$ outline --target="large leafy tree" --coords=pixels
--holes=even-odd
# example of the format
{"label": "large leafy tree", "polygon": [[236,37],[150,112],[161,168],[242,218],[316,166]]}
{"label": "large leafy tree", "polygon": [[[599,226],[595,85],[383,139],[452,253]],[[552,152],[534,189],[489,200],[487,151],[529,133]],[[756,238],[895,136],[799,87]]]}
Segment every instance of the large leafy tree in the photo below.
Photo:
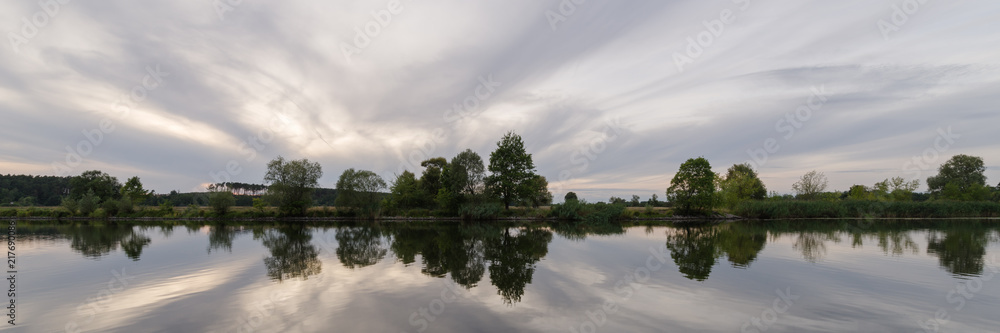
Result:
{"label": "large leafy tree", "polygon": [[272,203],[279,208],[279,212],[284,215],[294,215],[303,216],[312,204],[312,193],[318,185],[318,181],[323,173],[320,164],[306,159],[286,161],[283,157],[279,156],[268,163],[268,168],[264,179],[265,183],[271,184],[268,188],[268,196]]}
{"label": "large leafy tree", "polygon": [[827,188],[828,180],[824,174],[814,170],[807,173],[800,178],[801,179],[792,185],[793,189],[799,197],[808,200],[813,200],[818,198],[820,193],[822,193]]}
{"label": "large leafy tree", "polygon": [[688,159],[680,168],[671,181],[671,186],[667,189],[666,193],[667,199],[675,205],[681,214],[705,214],[710,213],[714,203],[715,183],[716,174],[711,170],[711,164],[703,157]]}
{"label": "large leafy tree", "polygon": [[530,181],[534,175],[535,168],[531,155],[526,152],[521,137],[513,132],[509,132],[497,143],[498,147],[490,156],[489,170],[492,174],[486,179],[487,186],[493,195],[500,199],[508,210],[511,204],[531,195],[532,191]]}
{"label": "large leafy tree", "polygon": [[122,186],[118,179],[98,170],[84,171],[80,176],[73,177],[70,181],[71,190],[70,194],[72,198],[77,199],[81,198],[91,191],[101,200],[115,199],[120,196],[119,190]]}
{"label": "large leafy tree", "polygon": [[963,200],[986,200],[989,195],[989,190],[986,185],[985,166],[982,158],[968,155],[956,155],[939,167],[939,174],[926,179],[931,196],[942,199]]}
{"label": "large leafy tree", "polygon": [[478,154],[471,150],[467,149],[456,156],[451,160],[447,181],[452,192],[468,197],[474,196],[480,194],[483,190],[485,175],[485,169],[483,160]]}
{"label": "large leafy tree", "polygon": [[421,175],[420,186],[424,193],[424,198],[433,198],[437,195],[439,190],[444,187],[443,180],[443,171],[448,164],[447,160],[441,156],[423,161],[421,164],[425,169]]}
{"label": "large leafy tree", "polygon": [[392,207],[399,209],[410,209],[420,206],[422,195],[418,180],[412,172],[406,171],[397,176],[390,189],[391,195],[390,199]]}
{"label": "large leafy tree", "polygon": [[373,217],[377,215],[379,210],[381,191],[385,190],[386,184],[384,180],[374,172],[366,170],[356,170],[352,168],[345,171],[341,175],[336,185],[338,192],[336,203],[337,207],[358,210],[363,215]]}

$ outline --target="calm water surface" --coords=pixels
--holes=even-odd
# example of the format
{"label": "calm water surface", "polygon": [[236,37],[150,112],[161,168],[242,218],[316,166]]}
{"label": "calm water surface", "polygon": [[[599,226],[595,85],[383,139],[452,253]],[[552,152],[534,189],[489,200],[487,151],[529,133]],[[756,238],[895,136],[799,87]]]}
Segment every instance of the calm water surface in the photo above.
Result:
{"label": "calm water surface", "polygon": [[135,226],[42,225],[19,222],[18,236],[17,326],[4,325],[2,330],[36,332],[678,332],[999,332],[1000,320],[1000,223],[995,221],[951,220],[865,223],[861,221],[802,221],[744,222],[706,226],[642,227],[500,226],[492,224],[420,223],[343,224],[329,227]]}

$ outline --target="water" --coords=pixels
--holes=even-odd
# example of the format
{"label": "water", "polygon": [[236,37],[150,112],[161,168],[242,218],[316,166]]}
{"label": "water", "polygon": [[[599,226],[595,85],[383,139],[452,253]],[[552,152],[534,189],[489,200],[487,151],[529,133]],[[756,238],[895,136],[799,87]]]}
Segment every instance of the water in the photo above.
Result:
{"label": "water", "polygon": [[636,227],[500,226],[494,224],[420,223],[343,224],[327,227],[140,226],[32,225],[20,221],[18,232],[17,326],[4,325],[2,330],[34,332],[318,332],[723,332],[997,332],[1000,328],[1000,222],[971,220],[889,222],[831,221],[742,222],[699,227]]}

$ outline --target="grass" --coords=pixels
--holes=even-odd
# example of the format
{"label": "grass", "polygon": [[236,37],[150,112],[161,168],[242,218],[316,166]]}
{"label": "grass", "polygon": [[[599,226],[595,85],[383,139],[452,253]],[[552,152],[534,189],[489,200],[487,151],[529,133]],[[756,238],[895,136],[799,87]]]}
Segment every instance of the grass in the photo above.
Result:
{"label": "grass", "polygon": [[909,202],[848,200],[844,201],[751,201],[739,203],[733,213],[746,218],[765,219],[814,218],[952,218],[977,217],[1000,217],[1000,203],[994,202],[967,202],[949,201]]}

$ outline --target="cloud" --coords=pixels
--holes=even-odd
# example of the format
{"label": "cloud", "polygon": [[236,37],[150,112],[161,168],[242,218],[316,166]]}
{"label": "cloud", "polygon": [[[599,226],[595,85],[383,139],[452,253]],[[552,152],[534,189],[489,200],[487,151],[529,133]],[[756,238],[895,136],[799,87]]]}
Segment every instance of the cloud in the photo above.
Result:
{"label": "cloud", "polygon": [[[509,129],[522,134],[541,174],[592,199],[663,192],[676,168],[689,157],[706,156],[719,171],[752,158],[746,153],[774,137],[782,147],[759,170],[770,189],[786,193],[797,176],[814,169],[828,173],[832,189],[843,190],[856,183],[869,184],[904,173],[903,164],[932,145],[938,129],[950,126],[963,137],[944,155],[966,153],[982,156],[990,166],[1000,159],[1000,148],[990,134],[1000,119],[996,111],[1000,49],[997,23],[989,14],[1000,8],[993,2],[926,3],[886,39],[877,22],[892,19],[894,1],[789,4],[759,1],[660,1],[584,2],[570,11],[558,1],[461,2],[403,0],[393,15],[383,2],[243,2],[220,15],[209,1],[184,1],[150,4],[121,1],[67,3],[16,52],[8,45],[0,51],[0,112],[3,122],[0,168],[13,173],[54,174],[52,163],[60,161],[106,118],[116,126],[71,173],[99,167],[122,179],[136,173],[157,191],[187,190],[209,182],[233,160],[240,164],[233,181],[261,182],[266,161],[278,155],[320,161],[326,172],[321,184],[330,188],[341,171],[348,168],[372,169],[389,178],[415,151],[422,155],[450,157],[469,147],[487,159],[497,140]],[[775,124],[808,100],[814,86],[830,91],[829,101],[787,140]],[[485,76],[502,83],[468,118],[450,122],[447,112],[473,95]],[[124,116],[112,104],[127,99],[156,65],[169,74]],[[22,35],[22,17],[32,17],[40,7],[11,3],[0,14],[8,33]],[[628,125],[598,154],[586,150],[604,137],[609,120]],[[687,50],[706,35],[711,39],[694,58]],[[347,58],[343,48],[370,40]],[[358,32],[374,25],[379,33],[359,37]],[[678,70],[677,54],[692,58]],[[987,172],[992,184],[1000,175],[993,167]],[[557,13],[566,19],[551,21],[547,13]],[[727,11],[736,19],[719,24]]]}

